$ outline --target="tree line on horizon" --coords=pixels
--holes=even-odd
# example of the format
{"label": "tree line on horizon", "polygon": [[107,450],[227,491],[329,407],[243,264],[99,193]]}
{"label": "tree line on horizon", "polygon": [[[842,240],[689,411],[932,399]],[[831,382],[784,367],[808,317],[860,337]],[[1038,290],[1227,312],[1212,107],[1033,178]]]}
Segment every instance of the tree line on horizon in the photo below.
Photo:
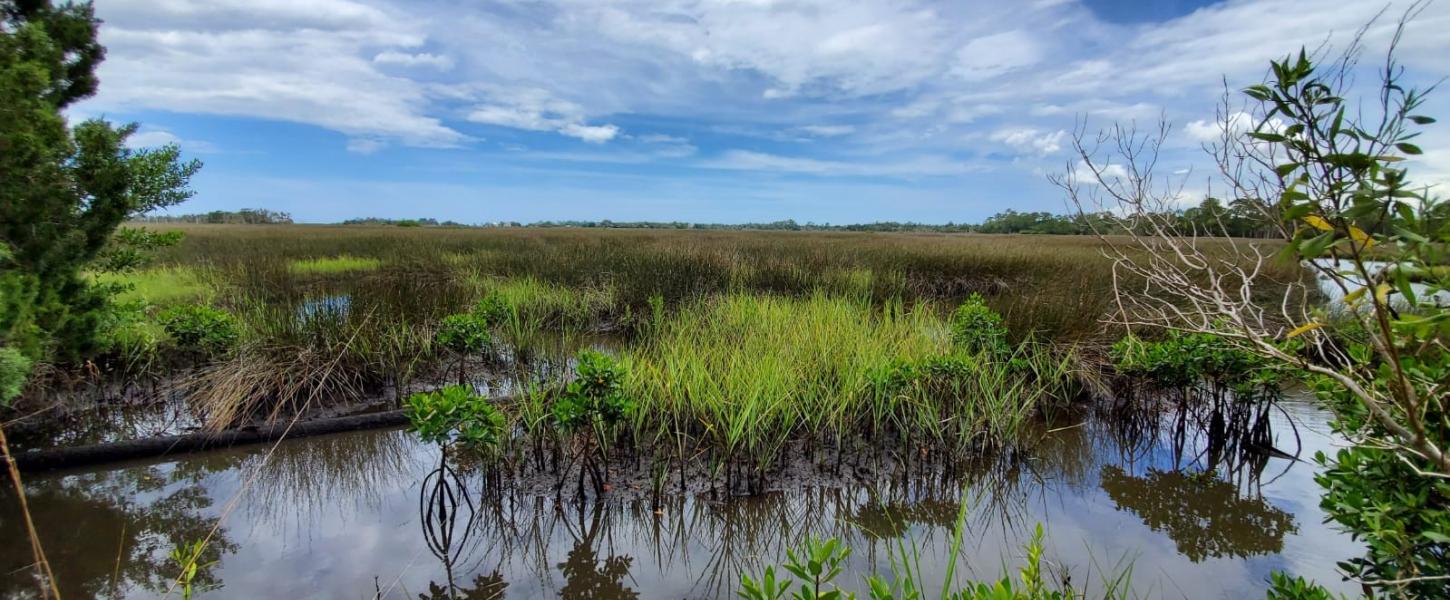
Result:
{"label": "tree line on horizon", "polygon": [[[980,223],[957,223],[933,224],[912,222],[882,221],[858,224],[802,223],[790,219],[769,222],[729,224],[676,221],[659,221],[567,220],[530,222],[503,221],[474,224],[438,220],[433,218],[395,219],[373,217],[348,219],[336,224],[359,226],[516,228],[589,228],[612,229],[711,230],[904,232],[1077,235],[1130,233],[1123,230],[1122,221],[1106,213],[1059,214],[1043,211],[1021,212],[1007,208]],[[1210,197],[1197,205],[1174,213],[1179,232],[1200,236],[1267,237],[1277,234],[1276,224],[1264,216],[1273,212],[1259,201],[1241,198],[1226,205],[1220,200]],[[294,222],[289,213],[258,208],[176,215],[147,215],[138,220],[153,223],[250,224],[290,224]]]}

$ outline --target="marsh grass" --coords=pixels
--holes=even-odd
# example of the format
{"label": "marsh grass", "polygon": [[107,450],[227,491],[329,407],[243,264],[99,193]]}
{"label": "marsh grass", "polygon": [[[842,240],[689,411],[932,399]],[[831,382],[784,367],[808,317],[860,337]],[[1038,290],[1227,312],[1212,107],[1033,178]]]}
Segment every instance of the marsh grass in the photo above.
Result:
{"label": "marsh grass", "polygon": [[[668,306],[719,293],[753,291],[801,296],[820,291],[867,297],[878,304],[892,299],[957,303],[976,291],[1004,316],[1015,341],[1034,335],[1051,341],[1082,341],[1099,335],[1102,319],[1112,308],[1111,264],[1101,256],[1102,242],[1090,236],[1038,236],[913,233],[697,231],[654,231],[585,229],[435,229],[334,226],[187,226],[178,227],[188,235],[180,246],[168,249],[162,259],[171,264],[257,265],[273,261],[306,261],[344,257],[382,261],[373,272],[421,271],[476,280],[530,278],[571,289],[609,289],[616,305],[615,315],[647,313],[650,297],[661,297]],[[1279,284],[1303,280],[1304,274],[1297,264],[1271,264],[1266,276]],[[1203,240],[1210,251],[1222,245],[1228,255],[1224,240]],[[1263,243],[1269,255],[1278,250],[1271,241]],[[1265,285],[1265,294],[1273,294],[1275,285]]]}
{"label": "marsh grass", "polygon": [[[646,443],[676,445],[706,442],[726,457],[766,468],[793,435],[829,444],[860,434],[963,450],[1011,438],[1022,422],[1069,393],[1061,382],[1073,368],[1061,348],[1092,344],[1103,336],[1101,320],[1112,308],[1112,276],[1097,239],[1081,237],[795,232],[369,228],[326,226],[184,226],[185,241],[162,252],[160,267],[133,275],[142,317],[164,303],[203,302],[234,314],[242,326],[236,350],[210,362],[192,379],[201,411],[227,421],[297,406],[302,396],[344,401],[390,389],[399,398],[410,383],[434,376],[448,361],[432,339],[440,320],[450,314],[487,311],[501,366],[559,356],[561,346],[588,344],[589,336],[606,332],[623,340],[623,359],[636,370],[630,384],[645,405],[633,433]],[[1014,357],[971,355],[952,348],[943,320],[948,311],[974,292],[1004,317]],[[932,370],[945,357],[972,368],[930,373],[888,390],[879,384],[894,369]],[[137,341],[128,361],[144,363],[150,332],[144,318],[123,332]],[[1296,265],[1270,274],[1287,282],[1302,275]]]}
{"label": "marsh grass", "polygon": [[115,299],[122,303],[139,303],[146,305],[165,306],[185,302],[209,302],[215,295],[216,291],[208,270],[200,266],[168,266],[118,273],[96,273],[92,277],[98,284],[119,286],[121,290]]}
{"label": "marsh grass", "polygon": [[[635,434],[654,443],[668,443],[682,434],[719,451],[721,464],[741,459],[760,472],[777,463],[787,442],[800,438],[834,446],[865,436],[881,444],[928,445],[957,454],[1014,441],[1043,404],[1061,399],[1072,360],[1035,345],[1023,345],[1014,355],[997,357],[982,353],[962,353],[952,345],[945,320],[925,305],[909,310],[897,303],[879,309],[866,300],[819,292],[802,298],[757,294],[730,294],[700,301],[665,320],[650,338],[625,356],[632,375],[628,392],[640,402],[634,425]],[[954,364],[958,369],[939,371],[916,365]]]}
{"label": "marsh grass", "polygon": [[560,336],[617,328],[617,319],[628,312],[619,305],[613,289],[604,285],[569,287],[530,276],[507,278],[465,274],[462,279],[464,287],[480,300],[474,310],[487,313],[504,342],[515,351],[528,355],[536,354]]}
{"label": "marsh grass", "polygon": [[382,265],[382,261],[376,258],[369,258],[344,255],[296,260],[290,262],[289,269],[292,273],[302,275],[327,275],[345,273],[357,271],[367,271],[376,270]]}

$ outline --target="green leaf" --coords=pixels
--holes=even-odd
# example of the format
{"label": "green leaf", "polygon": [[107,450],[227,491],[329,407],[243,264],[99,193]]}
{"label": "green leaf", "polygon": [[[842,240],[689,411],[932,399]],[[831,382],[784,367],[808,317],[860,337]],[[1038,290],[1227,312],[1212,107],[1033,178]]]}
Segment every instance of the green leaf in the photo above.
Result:
{"label": "green leaf", "polygon": [[1317,258],[1323,255],[1325,250],[1335,242],[1335,232],[1331,231],[1326,231],[1305,241],[1301,244],[1299,249],[1301,256],[1308,258]]}
{"label": "green leaf", "polygon": [[1418,125],[1426,125],[1431,124],[1436,122],[1436,119],[1426,116],[1413,115],[1408,117],[1409,120]]}
{"label": "green leaf", "polygon": [[1396,144],[1396,148],[1408,155],[1420,155],[1424,152],[1417,146],[1407,142],[1404,142]]}
{"label": "green leaf", "polygon": [[1268,101],[1272,95],[1271,91],[1266,85],[1260,84],[1243,89],[1243,93],[1259,101]]}

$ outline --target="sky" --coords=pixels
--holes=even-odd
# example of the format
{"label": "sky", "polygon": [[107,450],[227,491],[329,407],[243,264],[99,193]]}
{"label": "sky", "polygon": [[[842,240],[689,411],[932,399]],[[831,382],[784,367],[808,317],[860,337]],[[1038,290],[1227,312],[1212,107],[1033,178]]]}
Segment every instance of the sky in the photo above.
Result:
{"label": "sky", "polygon": [[[934,2],[897,0],[95,0],[106,56],[98,95],[70,109],[70,117],[139,122],[135,147],[174,143],[206,165],[193,181],[196,197],[167,211],[176,214],[259,207],[289,212],[300,222],[332,222],[354,217],[433,218],[466,222],[610,219],[731,223],[781,220],[838,224],[877,221],[976,222],[1005,209],[1064,212],[1065,196],[1046,176],[1074,168],[1072,133],[1080,122],[1091,131],[1117,123],[1173,123],[1160,167],[1187,178],[1186,191],[1200,196],[1213,190],[1202,144],[1216,134],[1213,118],[1226,82],[1234,90],[1261,81],[1269,60],[1307,47],[1340,47],[1381,9],[1389,10],[1365,35],[1369,58],[1380,58],[1405,3],[1370,0],[1017,0]],[[1410,81],[1430,85],[1450,72],[1450,0],[1439,0],[1412,22],[1399,51]],[[1414,179],[1450,191],[1450,129],[1432,124],[1419,141],[1426,154],[1409,163]],[[1423,112],[1450,121],[1449,88],[1433,96]]]}

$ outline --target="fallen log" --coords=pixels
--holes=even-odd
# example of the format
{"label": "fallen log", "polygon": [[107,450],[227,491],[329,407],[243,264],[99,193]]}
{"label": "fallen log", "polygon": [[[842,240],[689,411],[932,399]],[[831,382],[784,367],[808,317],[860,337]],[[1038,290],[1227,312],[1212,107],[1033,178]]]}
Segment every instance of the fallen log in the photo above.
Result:
{"label": "fallen log", "polygon": [[242,445],[349,431],[399,426],[408,423],[403,409],[390,411],[294,422],[280,422],[217,432],[205,432],[131,440],[83,446],[40,449],[17,453],[13,458],[20,471],[29,472],[65,469],[146,458],[153,458]]}

